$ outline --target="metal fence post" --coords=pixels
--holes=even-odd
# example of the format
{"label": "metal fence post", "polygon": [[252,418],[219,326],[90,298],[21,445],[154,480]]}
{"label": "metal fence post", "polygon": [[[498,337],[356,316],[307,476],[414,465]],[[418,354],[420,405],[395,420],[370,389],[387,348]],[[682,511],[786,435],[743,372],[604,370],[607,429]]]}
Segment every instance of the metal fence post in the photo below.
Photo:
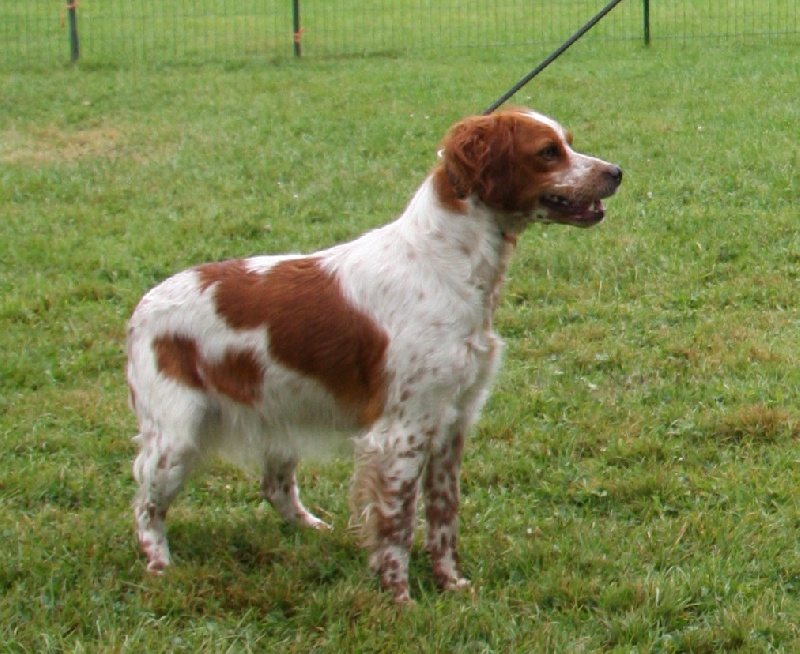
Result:
{"label": "metal fence post", "polygon": [[80,53],[79,50],[79,39],[78,34],[76,9],[78,5],[77,0],[67,0],[67,8],[69,25],[71,56],[71,60],[73,63],[78,61]]}
{"label": "metal fence post", "polygon": [[650,45],[650,4],[649,0],[644,0],[644,39],[645,45]]}
{"label": "metal fence post", "polygon": [[300,0],[293,0],[293,22],[294,30],[293,34],[294,44],[294,54],[297,58],[301,56],[301,36],[302,30],[300,18]]}

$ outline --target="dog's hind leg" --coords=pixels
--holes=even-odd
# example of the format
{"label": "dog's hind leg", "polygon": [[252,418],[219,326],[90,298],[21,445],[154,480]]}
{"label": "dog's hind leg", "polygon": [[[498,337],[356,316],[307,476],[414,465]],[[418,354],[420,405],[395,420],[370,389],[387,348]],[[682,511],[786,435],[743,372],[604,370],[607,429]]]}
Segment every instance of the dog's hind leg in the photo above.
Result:
{"label": "dog's hind leg", "polygon": [[159,573],[170,563],[170,557],[165,526],[165,521],[168,508],[179,492],[187,475],[198,459],[198,450],[191,439],[181,437],[152,425],[143,425],[141,433],[136,439],[140,445],[140,451],[134,462],[133,474],[138,486],[134,502],[134,513],[139,543],[147,558],[147,571]]}
{"label": "dog's hind leg", "polygon": [[285,521],[317,529],[331,529],[329,525],[311,513],[300,501],[298,488],[296,480],[296,470],[298,462],[296,458],[276,458],[270,457],[265,461],[261,485],[262,495]]}

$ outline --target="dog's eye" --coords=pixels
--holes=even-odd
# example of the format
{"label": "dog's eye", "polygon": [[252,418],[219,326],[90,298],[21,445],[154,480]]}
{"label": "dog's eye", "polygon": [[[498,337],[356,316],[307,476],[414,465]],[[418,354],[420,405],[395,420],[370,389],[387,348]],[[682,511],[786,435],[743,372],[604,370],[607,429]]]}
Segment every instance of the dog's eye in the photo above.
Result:
{"label": "dog's eye", "polygon": [[539,156],[544,159],[548,161],[553,161],[559,158],[561,154],[561,152],[557,145],[553,144],[539,151]]}

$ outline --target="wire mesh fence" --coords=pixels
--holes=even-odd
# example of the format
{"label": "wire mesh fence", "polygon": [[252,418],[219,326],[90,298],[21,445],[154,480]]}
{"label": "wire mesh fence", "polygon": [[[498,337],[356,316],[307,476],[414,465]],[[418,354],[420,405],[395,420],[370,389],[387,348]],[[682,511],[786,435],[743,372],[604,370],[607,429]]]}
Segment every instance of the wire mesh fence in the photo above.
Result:
{"label": "wire mesh fence", "polygon": [[[74,25],[75,47],[80,44],[80,60],[99,63],[160,62],[291,56],[300,52],[305,56],[330,56],[420,52],[463,47],[491,47],[559,43],[604,6],[603,0],[363,0],[357,3],[337,0],[51,0],[0,0],[0,66],[60,63],[70,59],[70,24]],[[796,38],[800,30],[800,0],[625,0],[586,37],[598,40],[644,40],[647,15],[651,40],[763,36]]]}

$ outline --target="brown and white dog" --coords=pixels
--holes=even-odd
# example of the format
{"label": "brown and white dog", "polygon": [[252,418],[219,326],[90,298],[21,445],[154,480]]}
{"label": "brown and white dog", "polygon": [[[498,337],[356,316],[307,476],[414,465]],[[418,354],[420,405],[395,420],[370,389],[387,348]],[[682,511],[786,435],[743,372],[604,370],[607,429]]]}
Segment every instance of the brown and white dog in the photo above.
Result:
{"label": "brown and white dog", "polygon": [[260,469],[262,494],[285,520],[316,528],[328,527],[301,504],[294,474],[299,458],[344,438],[354,438],[356,462],[351,491],[352,518],[361,524],[371,565],[398,602],[409,600],[408,561],[413,540],[418,489],[423,488],[427,526],[426,544],[437,580],[445,590],[469,587],[460,569],[457,548],[460,467],[466,434],[477,419],[500,359],[501,343],[492,325],[506,269],[520,233],[533,222],[591,226],[604,219],[603,199],[615,193],[623,177],[620,167],[572,150],[570,134],[555,121],[528,110],[519,109],[463,119],[446,134],[438,163],[398,219],[355,240],[309,255],[262,256],[201,265],[176,274],[143,296],[129,323],[127,375],[131,404],[139,422],[138,453],[132,471],[139,486],[134,505],[138,537],[150,571],[162,571],[170,562],[165,526],[166,513],[189,472],[210,452]]}

